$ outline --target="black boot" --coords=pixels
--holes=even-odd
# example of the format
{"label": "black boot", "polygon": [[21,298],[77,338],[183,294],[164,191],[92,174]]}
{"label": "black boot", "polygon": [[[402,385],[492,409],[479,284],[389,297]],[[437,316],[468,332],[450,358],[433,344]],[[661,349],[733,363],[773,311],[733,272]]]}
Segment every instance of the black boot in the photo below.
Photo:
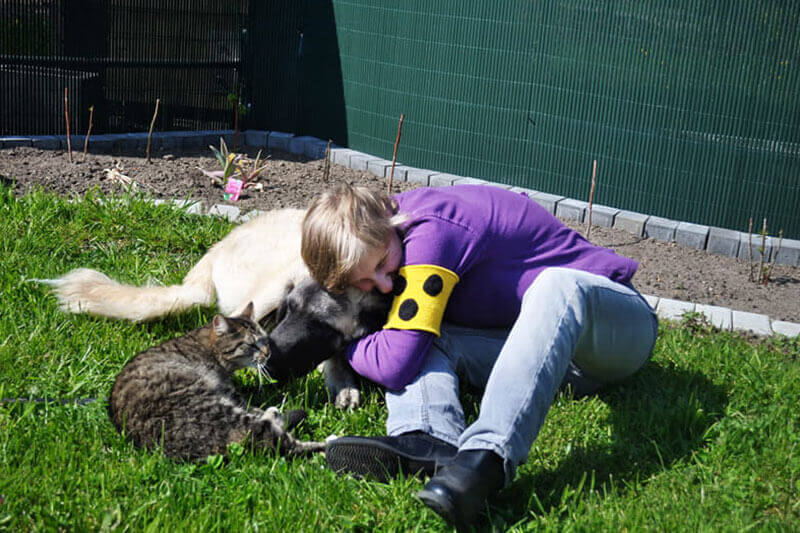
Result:
{"label": "black boot", "polygon": [[467,450],[459,452],[453,461],[439,470],[417,495],[420,500],[450,523],[460,529],[470,526],[484,508],[487,497],[503,488],[505,475],[502,458],[493,452],[486,450]]}
{"label": "black boot", "polygon": [[329,441],[325,453],[328,466],[338,473],[348,472],[358,477],[372,477],[382,482],[387,482],[401,474],[412,475],[423,473],[428,476],[432,476],[439,466],[452,460],[456,456],[457,448],[441,440],[420,431],[415,431],[392,437],[364,437],[348,436]]}

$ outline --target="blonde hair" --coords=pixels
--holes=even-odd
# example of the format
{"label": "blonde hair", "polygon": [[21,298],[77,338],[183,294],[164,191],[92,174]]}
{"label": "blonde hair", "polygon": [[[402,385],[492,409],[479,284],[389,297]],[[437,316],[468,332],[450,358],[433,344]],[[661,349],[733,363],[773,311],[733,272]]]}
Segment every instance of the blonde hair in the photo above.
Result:
{"label": "blonde hair", "polygon": [[302,229],[301,255],[313,278],[330,291],[339,292],[347,286],[350,273],[371,250],[385,246],[390,233],[406,217],[395,215],[397,205],[387,194],[360,187],[344,185],[320,195],[312,201],[303,220]]}

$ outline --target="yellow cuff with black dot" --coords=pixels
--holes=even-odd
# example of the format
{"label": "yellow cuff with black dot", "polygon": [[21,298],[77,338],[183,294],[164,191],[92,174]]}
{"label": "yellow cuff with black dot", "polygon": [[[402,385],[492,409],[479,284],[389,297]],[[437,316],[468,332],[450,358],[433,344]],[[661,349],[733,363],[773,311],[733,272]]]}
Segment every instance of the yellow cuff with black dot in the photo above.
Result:
{"label": "yellow cuff with black dot", "polygon": [[393,292],[395,296],[384,329],[401,329],[426,331],[439,336],[441,323],[448,300],[455,285],[459,280],[458,275],[448,269],[435,265],[410,265],[399,268],[399,275],[394,284]]}

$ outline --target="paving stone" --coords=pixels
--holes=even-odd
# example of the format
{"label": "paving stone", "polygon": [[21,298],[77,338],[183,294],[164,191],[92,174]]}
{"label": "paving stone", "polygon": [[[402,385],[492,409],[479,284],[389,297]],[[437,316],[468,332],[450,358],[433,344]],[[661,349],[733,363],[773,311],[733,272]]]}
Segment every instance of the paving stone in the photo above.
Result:
{"label": "paving stone", "polygon": [[733,257],[737,257],[739,246],[740,232],[728,229],[715,227],[710,227],[706,249],[707,252],[719,255]]}
{"label": "paving stone", "polygon": [[732,313],[733,328],[734,330],[751,332],[758,335],[770,336],[772,333],[769,317],[765,315],[741,311],[733,310]]}
{"label": "paving stone", "polygon": [[350,157],[357,154],[362,155],[361,153],[351,149],[338,147],[336,148],[331,147],[331,163],[339,165],[349,168],[350,161]]}
{"label": "paving stone", "polygon": [[656,309],[657,314],[660,318],[668,320],[680,320],[685,313],[694,311],[696,307],[694,303],[687,302],[666,298],[661,298]]}
{"label": "paving stone", "polygon": [[644,294],[642,295],[653,310],[657,308],[660,298],[660,297],[652,295],[648,295]]}
{"label": "paving stone", "polygon": [[800,336],[800,324],[796,323],[789,322],[783,321],[772,321],[772,329],[775,334],[784,335],[788,337],[795,337]]}
{"label": "paving stone", "polygon": [[260,148],[267,147],[268,139],[270,131],[258,130],[248,130],[244,132],[245,136],[245,141],[246,145]]}
{"label": "paving stone", "polygon": [[[760,235],[753,234],[751,235],[741,231],[738,254],[738,259],[744,261],[750,261],[751,259],[756,262],[760,262],[762,255],[760,249],[762,246],[762,239]],[[764,253],[765,262],[770,261],[773,241],[772,237],[767,236],[765,240]]]}
{"label": "paving stone", "polygon": [[219,139],[212,143],[207,143],[205,138],[205,134],[200,132],[185,132],[180,138],[180,144],[182,148],[202,148],[207,149],[210,144],[212,144],[218,148],[219,146]]}
{"label": "paving stone", "polygon": [[679,222],[659,217],[651,216],[646,221],[644,229],[644,236],[648,238],[652,238],[659,241],[668,242],[673,242],[675,239],[675,233]]}
{"label": "paving stone", "polygon": [[380,159],[366,154],[361,153],[357,154],[351,155],[349,162],[349,168],[356,170],[367,171],[368,166],[370,161],[375,161]]}
{"label": "paving stone", "polygon": [[236,221],[241,213],[240,208],[224,204],[215,204],[208,210],[208,215],[214,216],[218,216],[226,219],[232,222]]}
{"label": "paving stone", "polygon": [[704,314],[707,318],[710,324],[722,330],[729,331],[732,327],[732,311],[727,308],[718,306],[702,304],[696,304],[696,311]]}
{"label": "paving stone", "polygon": [[29,137],[14,136],[16,137],[4,137],[0,138],[0,147],[4,148],[23,147],[28,147],[32,146],[32,139]]}
{"label": "paving stone", "polygon": [[522,195],[532,199],[534,195],[539,193],[539,191],[522,187],[515,186],[510,189],[511,191]]}
{"label": "paving stone", "polygon": [[317,138],[310,136],[301,136],[297,137],[292,137],[289,141],[289,147],[288,151],[291,153],[301,155],[305,155],[306,145],[310,142],[317,142],[321,140]]}
{"label": "paving stone", "polygon": [[[170,151],[180,149],[183,145],[183,139],[182,132],[159,132],[158,136],[160,143],[161,149],[165,151]],[[92,145],[94,136],[90,141],[90,148]]]}
{"label": "paving stone", "polygon": [[675,240],[678,244],[696,249],[705,250],[710,228],[707,226],[684,222],[679,222],[676,229]]}
{"label": "paving stone", "polygon": [[777,240],[775,243],[775,253],[774,257],[777,264],[792,266],[800,266],[800,240],[788,239],[784,239],[781,241]]}
{"label": "paving stone", "polygon": [[[117,135],[107,134],[101,134],[97,135],[91,135],[89,139],[89,152],[108,152],[112,150],[117,139]],[[65,139],[60,141],[60,148],[65,149]]]}
{"label": "paving stone", "polygon": [[403,182],[407,181],[407,173],[413,168],[404,165],[400,165],[396,164],[395,166],[393,176],[391,166],[386,170],[386,175],[387,179],[391,176],[394,182]]}
{"label": "paving stone", "polygon": [[501,183],[490,181],[486,181],[486,184],[492,186],[508,190],[511,190],[513,186],[509,184]]}
{"label": "paving stone", "polygon": [[[313,141],[308,141],[305,146],[304,154],[312,160],[316,160],[325,159],[327,152],[328,142],[320,139]],[[332,144],[331,147],[336,146]]]}
{"label": "paving stone", "polygon": [[615,217],[613,227],[627,231],[639,237],[643,237],[645,225],[650,215],[647,215],[636,212],[621,210]]}
{"label": "paving stone", "polygon": [[388,176],[389,169],[391,168],[391,162],[383,159],[379,159],[372,161],[367,162],[367,171],[374,175],[379,177],[384,178]]}
{"label": "paving stone", "polygon": [[[240,149],[242,147],[235,147],[235,132],[232,130],[208,130],[197,133],[202,133],[203,141],[203,146],[207,147],[212,145],[218,148],[220,147],[220,139],[224,140],[230,152],[235,150],[233,149]],[[246,143],[240,131],[238,140],[239,144]]]}
{"label": "paving stone", "polygon": [[[616,215],[620,212],[620,209],[610,207],[602,205],[593,205],[591,211],[592,212],[591,219],[592,226],[610,227],[609,228],[613,226]],[[588,223],[589,209],[587,204],[587,208],[585,218]]]}
{"label": "paving stone", "polygon": [[200,215],[204,214],[205,210],[205,206],[202,202],[198,201],[181,199],[173,199],[172,204],[180,208],[185,209],[187,213]]}
{"label": "paving stone", "polygon": [[238,223],[242,224],[256,218],[262,214],[266,213],[266,211],[254,209],[240,216],[237,221]]}
{"label": "paving stone", "polygon": [[555,215],[559,203],[567,198],[566,197],[543,192],[535,192],[530,198],[551,213]]}
{"label": "paving stone", "polygon": [[481,179],[469,177],[461,177],[453,181],[452,185],[492,185],[492,183]]}
{"label": "paving stone", "polygon": [[454,181],[462,178],[462,176],[455,175],[447,173],[435,173],[430,176],[429,183],[430,186],[435,187],[448,186],[452,185]]}
{"label": "paving stone", "polygon": [[430,184],[430,177],[434,172],[427,170],[414,168],[407,171],[407,181],[413,183],[418,183],[427,186]]}
{"label": "paving stone", "polygon": [[279,132],[270,132],[268,139],[268,147],[271,149],[275,149],[284,151],[289,153],[289,144],[290,140],[295,136],[291,133]]}
{"label": "paving stone", "polygon": [[571,199],[565,199],[558,201],[555,207],[555,212],[556,216],[563,219],[576,220],[579,222],[583,222],[588,204],[587,202]]}
{"label": "paving stone", "polygon": [[59,149],[61,145],[59,138],[53,135],[51,136],[36,136],[31,138],[31,147],[47,150]]}

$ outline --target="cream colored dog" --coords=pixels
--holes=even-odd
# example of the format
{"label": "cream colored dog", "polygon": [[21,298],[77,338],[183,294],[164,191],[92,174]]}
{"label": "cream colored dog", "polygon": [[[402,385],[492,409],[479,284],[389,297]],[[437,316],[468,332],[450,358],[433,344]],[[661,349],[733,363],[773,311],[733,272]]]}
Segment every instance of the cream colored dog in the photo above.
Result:
{"label": "cream colored dog", "polygon": [[[310,275],[300,255],[301,226],[305,211],[300,209],[281,209],[266,212],[237,227],[212,247],[188,273],[180,285],[164,286],[135,286],[122,284],[95,270],[83,268],[74,270],[57,279],[35,280],[52,286],[63,310],[74,313],[85,313],[110,318],[137,321],[145,321],[186,310],[194,306],[211,306],[215,300],[219,311],[228,316],[238,316],[251,300],[254,305],[253,317],[259,320],[277,309],[282,299],[293,286]],[[360,402],[360,394],[349,364],[340,358],[331,358],[322,363],[326,384],[338,408],[357,407]]]}

